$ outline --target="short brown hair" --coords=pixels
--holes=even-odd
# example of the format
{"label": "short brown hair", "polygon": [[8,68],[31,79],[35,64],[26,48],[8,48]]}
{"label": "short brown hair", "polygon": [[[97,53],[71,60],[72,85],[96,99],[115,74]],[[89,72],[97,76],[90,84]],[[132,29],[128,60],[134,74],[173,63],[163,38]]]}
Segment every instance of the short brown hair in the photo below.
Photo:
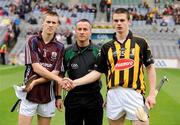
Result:
{"label": "short brown hair", "polygon": [[129,21],[130,19],[130,14],[128,10],[124,8],[118,8],[114,11],[113,15],[116,14],[126,14]]}
{"label": "short brown hair", "polygon": [[87,19],[81,19],[77,21],[76,24],[77,26],[77,23],[82,22],[86,22],[90,24],[92,26],[91,22]]}

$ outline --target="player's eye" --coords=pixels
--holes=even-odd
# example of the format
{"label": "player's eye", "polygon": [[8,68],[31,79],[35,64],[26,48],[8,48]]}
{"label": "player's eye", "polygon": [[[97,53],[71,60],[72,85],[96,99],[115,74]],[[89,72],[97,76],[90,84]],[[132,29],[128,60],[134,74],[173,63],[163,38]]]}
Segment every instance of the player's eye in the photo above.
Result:
{"label": "player's eye", "polygon": [[122,19],[117,20],[119,19],[117,19],[112,20],[117,23],[120,21],[120,22],[124,22],[126,20]]}
{"label": "player's eye", "polygon": [[52,21],[47,21],[48,24],[53,23],[51,24],[56,24],[56,22]]}

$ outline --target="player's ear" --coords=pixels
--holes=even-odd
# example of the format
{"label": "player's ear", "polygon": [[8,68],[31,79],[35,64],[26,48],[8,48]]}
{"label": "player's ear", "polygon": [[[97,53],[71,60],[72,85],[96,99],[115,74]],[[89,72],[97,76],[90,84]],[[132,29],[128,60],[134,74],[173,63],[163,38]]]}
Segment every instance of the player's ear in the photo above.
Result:
{"label": "player's ear", "polygon": [[58,24],[61,25],[60,19],[59,21],[58,19]]}
{"label": "player's ear", "polygon": [[130,16],[130,18],[128,22],[129,22],[129,25],[132,25],[132,16]]}

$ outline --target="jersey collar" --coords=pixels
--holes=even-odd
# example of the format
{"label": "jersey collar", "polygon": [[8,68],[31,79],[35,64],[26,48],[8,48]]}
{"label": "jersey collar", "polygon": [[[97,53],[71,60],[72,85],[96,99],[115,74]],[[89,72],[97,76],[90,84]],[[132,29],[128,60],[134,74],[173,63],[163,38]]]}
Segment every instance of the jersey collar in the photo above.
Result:
{"label": "jersey collar", "polygon": [[[79,47],[78,47],[77,43],[78,42],[74,43],[72,48],[74,52],[75,50],[76,52],[79,51]],[[87,49],[85,50],[92,50],[93,46],[92,48],[92,41],[90,39],[90,44],[86,47]]]}
{"label": "jersey collar", "polygon": [[[41,31],[39,32],[38,33],[38,37],[42,42],[43,40],[42,35],[42,31]],[[52,42],[57,42],[56,35],[56,33],[55,33],[51,41]]]}
{"label": "jersey collar", "polygon": [[[133,35],[131,31],[129,29],[129,32],[127,36],[125,41],[128,39],[132,39]],[[116,37],[116,33],[113,34],[113,39],[114,41],[118,41]]]}

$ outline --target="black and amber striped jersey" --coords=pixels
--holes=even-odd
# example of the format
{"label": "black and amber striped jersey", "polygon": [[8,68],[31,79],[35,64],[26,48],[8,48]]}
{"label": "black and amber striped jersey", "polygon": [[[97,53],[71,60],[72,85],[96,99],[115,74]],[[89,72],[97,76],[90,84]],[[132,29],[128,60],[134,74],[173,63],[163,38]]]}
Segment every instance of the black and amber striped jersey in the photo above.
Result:
{"label": "black and amber striped jersey", "polygon": [[143,66],[147,66],[153,63],[154,63],[154,61],[152,57],[151,51],[145,39],[133,35],[131,31],[129,31],[129,33],[126,39],[122,45],[116,38],[114,33],[114,35],[113,40],[103,45],[99,54],[98,62],[96,70],[98,71],[106,74],[107,88],[108,89],[110,89],[114,87],[121,86],[127,88],[132,88],[140,92],[140,93],[144,93],[146,88],[144,78]]}

